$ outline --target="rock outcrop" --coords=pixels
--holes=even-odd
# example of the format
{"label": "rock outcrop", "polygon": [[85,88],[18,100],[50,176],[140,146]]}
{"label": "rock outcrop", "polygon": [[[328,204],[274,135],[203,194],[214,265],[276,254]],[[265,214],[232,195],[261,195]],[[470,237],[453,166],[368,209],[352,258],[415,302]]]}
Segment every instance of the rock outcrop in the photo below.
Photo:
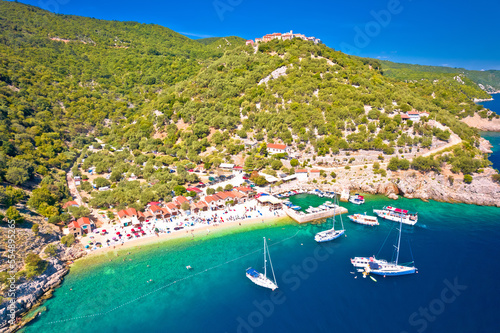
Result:
{"label": "rock outcrop", "polygon": [[[48,261],[48,266],[44,273],[32,280],[26,280],[16,286],[16,294],[14,306],[17,317],[33,307],[43,295],[57,286],[61,283],[64,275],[68,273],[68,267],[57,258],[50,258]],[[4,302],[0,307],[0,333],[9,332],[15,329],[15,327],[9,327],[8,319],[11,319],[7,316],[8,312],[7,306],[9,302]]]}

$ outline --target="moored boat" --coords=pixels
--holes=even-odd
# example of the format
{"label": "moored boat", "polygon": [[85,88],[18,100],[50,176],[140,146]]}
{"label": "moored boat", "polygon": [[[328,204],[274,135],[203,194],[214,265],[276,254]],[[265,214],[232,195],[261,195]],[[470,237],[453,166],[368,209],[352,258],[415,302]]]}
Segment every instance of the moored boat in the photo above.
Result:
{"label": "moored boat", "polygon": [[365,225],[374,226],[379,224],[377,217],[373,216],[369,216],[365,214],[357,214],[349,215],[348,218],[353,222]]}
{"label": "moored boat", "polygon": [[[246,276],[254,283],[259,286],[273,290],[273,291],[278,288],[272,264],[270,255],[269,254],[265,237],[264,238],[264,273],[261,273],[251,267],[246,270]],[[267,276],[267,258],[269,258],[269,261],[274,280],[269,279]]]}
{"label": "moored boat", "polygon": [[353,195],[355,196],[350,196],[349,201],[350,202],[354,204],[360,205],[365,203],[365,201],[364,197],[358,194]]}
{"label": "moored boat", "polygon": [[378,217],[392,221],[399,222],[410,225],[415,225],[418,221],[418,212],[408,212],[410,211],[389,206],[385,206],[382,210],[378,210],[374,209],[373,211]]}
{"label": "moored boat", "polygon": [[411,274],[418,272],[414,265],[413,261],[407,264],[402,265],[398,263],[399,259],[401,241],[402,223],[400,220],[399,233],[396,249],[396,257],[394,262],[389,262],[385,260],[381,259],[376,259],[375,256],[367,258],[368,257],[356,257],[351,259],[351,263],[354,267],[361,268],[365,268],[363,273],[364,277],[370,273],[378,275],[387,276],[395,276]]}

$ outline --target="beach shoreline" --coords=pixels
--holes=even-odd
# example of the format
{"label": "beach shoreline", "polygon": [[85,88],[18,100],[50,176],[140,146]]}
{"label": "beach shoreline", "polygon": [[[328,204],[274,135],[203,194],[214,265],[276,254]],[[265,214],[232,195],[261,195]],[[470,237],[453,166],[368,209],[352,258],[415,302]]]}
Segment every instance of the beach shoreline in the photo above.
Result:
{"label": "beach shoreline", "polygon": [[176,240],[182,240],[186,241],[193,240],[204,240],[216,236],[223,236],[225,232],[232,232],[234,231],[243,232],[254,229],[251,227],[270,227],[279,224],[295,223],[292,219],[285,215],[271,216],[266,216],[236,221],[186,228],[187,229],[169,233],[161,233],[157,236],[153,235],[130,240],[123,243],[104,247],[88,252],[87,255],[75,260],[73,264],[86,259],[96,258],[111,253],[117,254],[125,250],[136,249],[140,250],[142,246],[146,247],[157,244],[164,244]]}

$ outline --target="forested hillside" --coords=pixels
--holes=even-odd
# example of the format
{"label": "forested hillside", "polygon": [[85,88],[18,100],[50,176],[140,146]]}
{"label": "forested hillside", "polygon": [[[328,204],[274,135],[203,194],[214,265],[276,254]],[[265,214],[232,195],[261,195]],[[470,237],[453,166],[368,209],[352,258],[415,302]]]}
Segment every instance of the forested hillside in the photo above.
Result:
{"label": "forested hillside", "polygon": [[500,91],[500,70],[486,70],[484,71],[468,70],[461,68],[456,68],[436,66],[430,66],[396,63],[388,61],[381,61],[382,67],[385,75],[402,80],[410,80],[429,79],[433,80],[442,79],[456,79],[456,77],[460,75],[468,78],[473,81],[472,84],[480,84],[485,91],[490,92]]}
{"label": "forested hillside", "polygon": [[[100,178],[99,183],[112,186],[113,191],[100,192],[82,184],[81,190],[87,193],[93,207],[122,207],[169,197],[171,192],[182,193],[182,185],[197,181],[197,177],[185,171],[203,161],[207,169],[240,155],[248,170],[269,168],[280,170],[279,158],[269,156],[260,148],[247,149],[241,140],[248,139],[257,142],[283,142],[293,146],[297,151],[321,156],[337,154],[341,151],[374,150],[388,155],[428,148],[437,140],[447,141],[451,134],[427,123],[429,119],[437,120],[469,143],[471,153],[463,158],[474,159],[478,133],[458,120],[479,110],[472,98],[487,98],[488,94],[466,77],[435,80],[431,79],[390,77],[377,60],[349,56],[320,44],[299,40],[268,42],[255,49],[236,36],[196,42],[165,27],[128,22],[105,21],[88,18],[53,14],[34,7],[12,2],[0,2],[0,176],[6,185],[17,185],[31,191],[28,206],[55,222],[68,221],[68,216],[62,217],[61,203],[69,197],[63,172],[72,169],[75,176],[92,167],[98,175],[107,175],[109,179]],[[429,116],[420,123],[402,120],[401,115],[412,110],[429,112]],[[23,199],[20,195],[1,187],[0,200],[6,206]],[[90,144],[106,148],[98,152],[88,149]],[[143,183],[126,181],[132,175],[139,177]],[[175,174],[169,173],[168,166],[177,166]],[[473,171],[487,163],[482,160]]]}

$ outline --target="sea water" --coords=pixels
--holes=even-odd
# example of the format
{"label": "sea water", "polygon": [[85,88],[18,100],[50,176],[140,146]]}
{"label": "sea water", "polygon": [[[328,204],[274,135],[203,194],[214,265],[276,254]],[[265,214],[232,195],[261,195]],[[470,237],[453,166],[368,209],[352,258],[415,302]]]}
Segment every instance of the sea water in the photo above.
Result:
{"label": "sea water", "polygon": [[[481,132],[481,136],[488,140],[494,146],[490,149],[494,152],[492,153],[489,158],[492,163],[493,163],[492,167],[496,169],[500,169],[500,132]],[[485,102],[478,103],[498,114],[500,114],[500,94],[492,94],[494,100]]]}
{"label": "sea water", "polygon": [[[219,235],[201,236],[194,240],[174,241],[137,248],[77,262],[61,286],[43,306],[46,311],[24,331],[33,332],[254,332],[499,332],[497,317],[500,309],[498,249],[500,234],[500,208],[404,199],[393,201],[381,196],[365,195],[365,205],[342,204],[352,213],[369,213],[388,204],[420,213],[416,226],[403,226],[401,244],[400,262],[414,261],[418,274],[396,277],[375,276],[377,283],[357,273],[350,263],[351,257],[373,255],[390,260],[394,254],[394,245],[397,240],[397,223],[381,220],[379,226],[371,227],[352,223],[342,216],[347,235],[328,243],[316,244],[314,234],[331,227],[332,219],[301,225],[292,221],[268,222],[251,228],[243,227]],[[266,237],[279,289],[273,292],[253,284],[245,275],[245,270],[251,266],[263,272],[262,237]],[[316,196],[302,196],[292,201],[306,207],[321,204]],[[336,216],[336,223],[340,226],[340,217]]]}

